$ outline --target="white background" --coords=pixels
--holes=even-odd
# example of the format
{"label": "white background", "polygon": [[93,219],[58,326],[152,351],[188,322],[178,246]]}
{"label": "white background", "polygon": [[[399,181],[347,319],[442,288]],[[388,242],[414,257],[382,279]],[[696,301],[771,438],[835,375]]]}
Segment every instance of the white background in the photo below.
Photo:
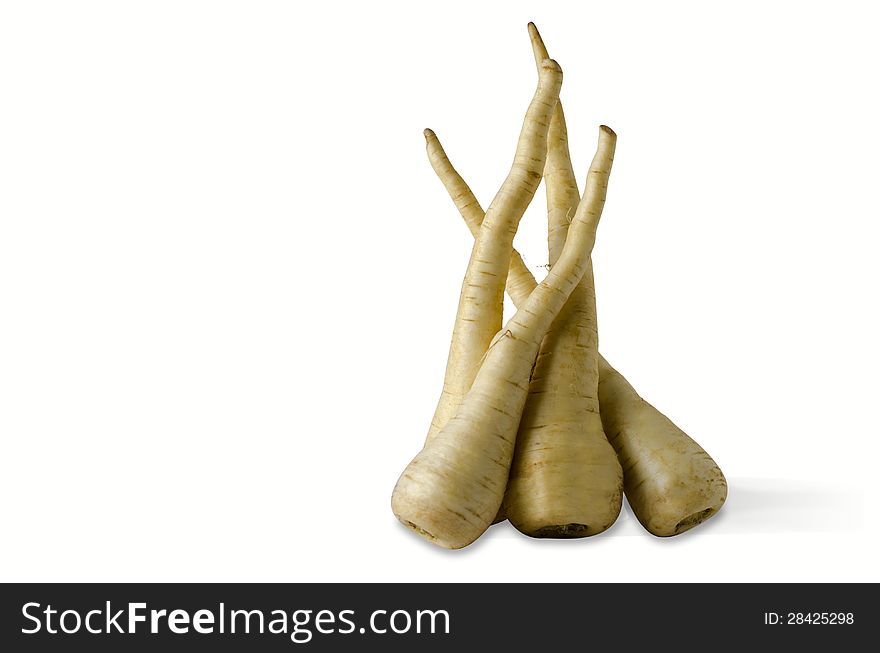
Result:
{"label": "white background", "polygon": [[[868,3],[674,3],[446,2],[439,3],[9,2],[0,15],[0,580],[423,581],[880,580],[876,554],[878,334],[878,115],[876,18]],[[676,539],[660,540],[645,533],[626,509],[612,530],[587,541],[529,540],[503,523],[466,550],[451,553],[423,542],[397,523],[388,504],[396,477],[420,446],[439,392],[450,332],[471,238],[426,161],[421,131],[430,125],[485,206],[506,174],[535,77],[526,21],[535,20],[565,73],[563,91],[576,170],[584,176],[601,122],[620,134],[615,170],[594,256],[602,350],[642,394],[706,447],[728,475],[731,498],[716,519]],[[538,275],[546,260],[542,189],[521,225],[516,244]]]}

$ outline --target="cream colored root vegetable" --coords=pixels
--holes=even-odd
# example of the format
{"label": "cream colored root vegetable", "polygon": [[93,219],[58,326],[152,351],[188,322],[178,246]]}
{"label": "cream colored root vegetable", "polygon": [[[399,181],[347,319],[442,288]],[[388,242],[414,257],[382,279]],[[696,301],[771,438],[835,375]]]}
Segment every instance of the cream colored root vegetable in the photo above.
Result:
{"label": "cream colored root vegetable", "polygon": [[[533,373],[518,435],[502,512],[519,531],[535,537],[583,537],[598,534],[611,526],[619,515],[623,493],[622,471],[614,451],[605,436],[599,414],[598,387],[598,336],[592,268],[590,263],[586,272],[543,341]],[[580,200],[570,158],[564,115],[558,102],[549,128],[547,160],[544,173],[548,210],[548,241],[551,270],[563,247],[571,218]],[[598,204],[590,210],[599,210],[606,194],[594,190],[593,185],[606,181],[612,165],[611,152],[599,151],[590,167],[585,194]],[[548,56],[534,24],[530,23],[529,29],[537,65]]]}
{"label": "cream colored root vegetable", "polygon": [[[413,460],[400,477],[392,497],[392,507],[396,516],[405,524],[434,543],[450,548],[459,548],[471,543],[490,525],[502,501],[521,413],[527,396],[529,377],[542,340],[570,294],[584,274],[595,239],[596,229],[601,212],[587,194],[575,215],[562,253],[556,266],[536,288],[493,340],[471,388],[455,415]],[[600,135],[599,150],[613,152],[615,137],[610,129],[603,127]]]}
{"label": "cream colored root vegetable", "polygon": [[624,471],[625,493],[634,513],[648,531],[657,536],[673,536],[687,531],[715,514],[728,496],[726,479],[718,466],[705,450],[658,410],[639,396],[625,378],[601,358],[599,392],[602,420],[609,440],[615,448]]}
{"label": "cream colored root vegetable", "polygon": [[[599,354],[599,405],[604,431],[616,450],[623,467],[625,493],[636,516],[646,529],[654,535],[665,536],[679,534],[707,519],[718,511],[726,498],[727,486],[722,471],[701,447],[657,409],[640,399],[631,385]],[[435,136],[428,139],[428,154],[433,168],[458,207],[472,234],[477,235],[482,219],[477,201],[467,184],[453,167]],[[515,251],[511,259],[507,291],[516,307],[522,306],[537,283],[520,256]]]}
{"label": "cream colored root vegetable", "polygon": [[543,61],[537,89],[526,114],[510,172],[487,210],[474,246],[463,283],[448,356],[443,389],[425,441],[430,441],[455,413],[464,396],[470,388],[489,343],[501,327],[504,286],[510,260],[513,239],[519,222],[538,188],[546,155],[548,126],[561,86],[562,73],[557,63],[549,60]]}
{"label": "cream colored root vegetable", "polygon": [[[485,214],[471,189],[451,164],[437,136],[432,130],[426,129],[424,133],[426,140],[426,147],[430,163],[449,194],[474,237],[478,235]],[[511,298],[517,298],[523,302],[537,285],[537,281],[526,266],[521,256],[516,250],[512,249],[506,285],[506,290]],[[498,523],[505,520],[503,505],[492,521]],[[515,301],[517,307],[523,305]]]}
{"label": "cream colored root vegetable", "polygon": [[[428,157],[433,169],[441,180],[474,237],[479,233],[485,214],[477,199],[467,184],[454,168],[448,158],[436,134],[427,128],[424,132]],[[516,250],[512,248],[506,282],[506,289],[509,295],[519,297],[523,302],[538,284],[521,257]]]}
{"label": "cream colored root vegetable", "polygon": [[[449,354],[443,389],[423,451],[403,474],[395,489],[392,501],[394,510],[401,520],[440,544],[453,548],[466,545],[473,540],[463,540],[460,533],[424,522],[427,527],[412,525],[424,523],[415,511],[413,498],[416,492],[444,492],[442,485],[425,478],[425,472],[430,477],[432,451],[442,451],[442,445],[428,450],[460,408],[462,401],[472,385],[489,347],[501,326],[504,289],[512,251],[512,243],[519,221],[538,187],[546,155],[547,129],[562,81],[562,71],[554,61],[546,60],[542,64],[538,87],[526,113],[511,170],[488,210],[477,235],[463,283]],[[440,461],[449,464],[450,470],[465,474],[473,461],[467,457],[473,453],[478,464],[487,464],[479,449],[480,439],[476,437],[454,455],[462,460]],[[457,503],[453,497],[446,507],[458,516],[477,511],[467,500]],[[504,481],[507,473],[509,458],[504,464]],[[472,532],[464,528],[460,530],[470,537]],[[444,440],[448,446],[450,439],[448,435]],[[472,534],[474,540],[482,531]]]}

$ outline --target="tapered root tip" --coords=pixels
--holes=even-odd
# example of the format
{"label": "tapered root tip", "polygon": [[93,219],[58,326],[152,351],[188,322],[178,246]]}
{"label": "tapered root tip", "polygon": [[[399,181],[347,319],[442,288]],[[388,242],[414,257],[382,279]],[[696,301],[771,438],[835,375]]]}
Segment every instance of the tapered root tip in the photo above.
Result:
{"label": "tapered root tip", "polygon": [[534,23],[530,22],[528,25],[528,31],[536,62],[540,63],[541,60],[549,57],[546,47],[538,30]]}
{"label": "tapered root tip", "polygon": [[597,156],[601,156],[603,152],[608,156],[613,156],[614,151],[616,150],[617,136],[615,132],[612,129],[605,125],[600,125],[600,135],[599,133]]}
{"label": "tapered root tip", "polygon": [[436,139],[436,134],[430,128],[426,128],[423,132],[425,139],[429,141],[429,140]]}

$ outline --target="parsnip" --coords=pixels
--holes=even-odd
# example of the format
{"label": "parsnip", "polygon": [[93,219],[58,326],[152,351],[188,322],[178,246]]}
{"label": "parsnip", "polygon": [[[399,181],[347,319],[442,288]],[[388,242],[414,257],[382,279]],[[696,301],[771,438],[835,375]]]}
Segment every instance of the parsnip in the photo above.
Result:
{"label": "parsnip", "polygon": [[539,185],[546,155],[548,125],[557,100],[562,77],[561,69],[555,61],[543,60],[537,89],[526,114],[510,172],[487,210],[474,246],[463,283],[448,356],[443,388],[426,439],[428,443],[455,413],[464,396],[470,388],[489,344],[502,325],[503,296],[514,236],[519,222]]}
{"label": "parsnip", "polygon": [[[450,548],[459,548],[471,543],[489,526],[500,505],[506,484],[518,426],[528,391],[528,380],[542,340],[559,312],[585,272],[593,246],[610,169],[599,170],[588,181],[588,188],[574,216],[565,245],[557,263],[493,340],[474,381],[455,415],[409,464],[399,479],[392,496],[392,510],[402,522],[434,543]],[[601,127],[598,160],[611,160],[617,138],[608,127]],[[484,230],[482,226],[476,238],[481,240]]]}
{"label": "parsnip", "polygon": [[[588,260],[588,268],[543,341],[533,373],[518,435],[502,512],[519,531],[535,537],[581,537],[598,534],[610,527],[619,515],[623,494],[621,466],[603,431],[598,398],[598,336],[592,266]],[[564,117],[560,101],[556,106],[549,130],[547,159],[544,172],[548,211],[548,243],[551,268],[555,265],[566,238],[570,220],[579,200],[577,185],[571,163]],[[529,30],[538,67],[548,55],[534,24],[530,23]],[[611,160],[594,160],[588,175],[588,181],[611,167]]]}
{"label": "parsnip", "polygon": [[[430,129],[425,129],[426,150],[432,167],[449,194],[474,237],[479,233],[485,214],[479,202],[467,184],[454,168],[448,158],[436,134]],[[511,297],[519,297],[523,303],[538,284],[518,252],[512,248],[505,289]]]}
{"label": "parsnip", "polygon": [[609,440],[616,450],[624,472],[625,493],[635,515],[647,530],[657,536],[679,535],[706,520],[718,511],[727,497],[726,479],[718,466],[705,450],[653,406],[641,398],[621,374],[600,357],[599,399],[602,408],[601,417]]}
{"label": "parsnip", "polygon": [[[638,397],[630,384],[599,354],[599,406],[604,430],[622,462],[625,494],[637,518],[649,532],[660,537],[679,534],[706,520],[718,511],[726,498],[727,484],[719,467],[699,445],[654,407]],[[482,218],[478,203],[468,185],[452,165],[436,136],[432,132],[427,143],[428,156],[433,168],[454,201],[472,234],[478,234]],[[506,289],[516,307],[522,306],[537,282],[518,253],[514,250]]]}

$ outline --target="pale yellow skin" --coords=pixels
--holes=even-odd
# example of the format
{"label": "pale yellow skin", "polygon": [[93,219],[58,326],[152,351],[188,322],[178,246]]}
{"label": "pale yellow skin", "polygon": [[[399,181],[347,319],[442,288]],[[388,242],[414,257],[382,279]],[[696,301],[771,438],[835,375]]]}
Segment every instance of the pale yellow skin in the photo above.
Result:
{"label": "pale yellow skin", "polygon": [[[518,530],[533,537],[583,537],[601,533],[613,524],[620,512],[623,493],[623,475],[614,450],[606,439],[599,413],[598,386],[598,334],[592,264],[578,284],[542,344],[533,373],[519,430],[506,494],[501,511]],[[556,106],[549,130],[547,159],[544,172],[548,211],[548,243],[550,268],[555,265],[566,240],[570,220],[580,200],[570,157],[565,121],[560,100]],[[600,158],[601,151],[590,166],[585,196],[590,194],[590,183],[611,168],[612,160]],[[529,29],[537,65],[549,55],[534,25],[530,23]]]}
{"label": "pale yellow skin", "polygon": [[[436,135],[432,132],[427,137],[427,152],[432,166],[448,192],[473,235],[478,233],[483,216],[483,212],[478,201],[467,184],[452,165]],[[595,482],[598,488],[612,488],[610,497],[604,500],[599,497],[608,491],[586,492],[587,499],[595,498],[594,505],[602,506],[592,514],[592,524],[611,523],[619,513],[621,501],[621,469],[613,450],[602,432],[599,449],[604,450],[597,459],[610,459],[601,478],[593,481],[590,474],[584,474],[583,470],[589,467],[578,467],[577,473],[586,477],[587,486]],[[516,306],[521,306],[538,283],[517,251],[513,250],[510,264],[507,283],[507,291]],[[557,532],[547,531],[542,534],[561,536],[584,535],[583,530],[577,527],[559,530],[558,525],[582,524],[586,521],[562,521],[567,517],[558,517],[558,524],[549,525]],[[570,423],[563,426],[574,432],[581,432],[580,425]],[[503,521],[505,512],[504,505],[493,522]],[[553,496],[554,503],[560,504],[555,493],[546,491],[539,496]],[[522,425],[527,419],[525,413],[518,433],[522,434]],[[562,492],[567,491],[572,485],[562,485]],[[563,470],[559,475],[567,476],[567,472],[576,470]],[[563,311],[567,310],[571,301],[570,297]],[[584,402],[588,411],[594,406]],[[591,265],[585,274],[591,274]],[[549,505],[550,501],[541,501],[545,505]],[[556,482],[550,477],[549,482]]]}
{"label": "pale yellow skin", "polygon": [[[392,508],[398,519],[428,540],[448,548],[460,548],[473,542],[487,529],[499,509],[507,482],[518,427],[528,392],[529,377],[542,340],[587,269],[607,184],[607,172],[604,177],[598,173],[574,216],[564,248],[556,265],[528,297],[491,343],[471,388],[462,401],[457,412],[404,470],[392,494]],[[616,138],[610,129],[602,127],[598,148],[605,158],[612,157]]]}
{"label": "pale yellow skin", "polygon": [[599,396],[602,407],[602,418],[609,440],[615,448],[624,471],[625,493],[635,515],[648,531],[657,536],[673,536],[687,531],[715,514],[726,500],[728,488],[723,473],[706,451],[665,416],[639,396],[627,380],[602,359],[600,366]]}
{"label": "pale yellow skin", "polygon": [[[599,404],[604,430],[615,449],[623,467],[624,491],[637,518],[648,531],[657,536],[670,536],[680,534],[706,520],[719,510],[727,495],[727,483],[719,467],[700,446],[652,405],[642,400],[622,375],[599,354]],[[480,206],[468,186],[453,168],[438,141],[429,151],[432,164],[457,205]],[[521,306],[537,283],[518,253],[513,253],[507,290],[515,306]],[[479,210],[472,209],[461,214],[474,234],[479,227]],[[495,521],[505,519],[501,511]]]}
{"label": "pale yellow skin", "polygon": [[[563,73],[556,62],[547,59],[541,63],[538,87],[526,113],[511,170],[488,209],[476,239],[463,283],[449,351],[443,389],[425,441],[429,443],[456,412],[464,396],[470,389],[489,344],[502,325],[504,286],[512,250],[512,243],[519,222],[538,188],[546,156],[548,126],[557,101]],[[426,139],[431,132],[426,130]]]}
{"label": "pale yellow skin", "polygon": [[[475,239],[479,233],[485,214],[477,199],[462,177],[456,171],[449,160],[436,134],[432,130],[428,129],[424,132],[428,157],[433,169],[443,184]],[[523,303],[538,284],[528,269],[521,256],[516,250],[512,248],[505,289],[511,297],[517,297]]]}
{"label": "pale yellow skin", "polygon": [[[671,536],[685,532],[714,515],[727,498],[727,484],[721,469],[700,446],[659,411],[639,397],[630,384],[599,354],[598,359],[599,391],[598,396],[603,429],[614,447],[623,469],[625,493],[637,518],[648,531],[657,536]],[[428,140],[428,153],[432,166],[473,234],[478,232],[483,214],[478,201],[467,184],[454,168],[433,133]],[[510,262],[507,291],[516,307],[522,306],[537,282],[515,249]],[[558,107],[551,123],[550,148],[554,147],[555,122],[564,130],[564,118]],[[553,228],[555,221],[550,206],[550,249],[559,235]],[[504,519],[502,510],[496,520]]]}

